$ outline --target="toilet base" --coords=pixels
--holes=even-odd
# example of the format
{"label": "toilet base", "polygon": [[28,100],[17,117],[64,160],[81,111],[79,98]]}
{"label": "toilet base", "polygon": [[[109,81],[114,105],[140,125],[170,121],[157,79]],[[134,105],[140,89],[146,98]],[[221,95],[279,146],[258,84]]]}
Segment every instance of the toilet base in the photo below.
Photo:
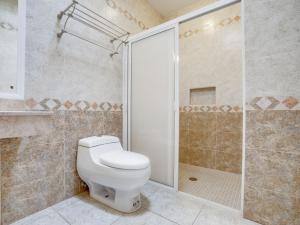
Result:
{"label": "toilet base", "polygon": [[140,189],[131,190],[129,191],[115,190],[115,189],[98,184],[91,184],[93,185],[89,185],[90,193],[90,197],[103,203],[117,210],[122,212],[129,213],[137,211],[141,206]]}

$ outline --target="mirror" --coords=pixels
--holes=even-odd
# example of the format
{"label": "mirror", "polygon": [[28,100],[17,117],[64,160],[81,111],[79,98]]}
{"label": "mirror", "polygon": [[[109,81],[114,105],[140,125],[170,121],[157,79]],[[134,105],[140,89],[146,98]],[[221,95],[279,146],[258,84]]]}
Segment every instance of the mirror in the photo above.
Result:
{"label": "mirror", "polygon": [[23,99],[24,95],[24,76],[25,32],[25,0],[0,0],[0,98],[17,99]]}

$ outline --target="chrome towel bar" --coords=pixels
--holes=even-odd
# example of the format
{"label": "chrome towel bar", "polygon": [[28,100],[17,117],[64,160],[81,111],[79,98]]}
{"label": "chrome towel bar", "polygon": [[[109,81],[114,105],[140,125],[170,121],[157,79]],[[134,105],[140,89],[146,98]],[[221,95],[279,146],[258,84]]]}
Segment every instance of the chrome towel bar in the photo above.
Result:
{"label": "chrome towel bar", "polygon": [[[71,4],[57,15],[58,20],[61,20],[66,15],[66,19],[62,29],[57,35],[58,38],[62,38],[63,34],[68,34],[79,39],[87,42],[94,45],[102,48],[110,52],[111,57],[119,53],[119,50],[122,45],[127,43],[130,33],[114,23],[102,16],[98,13],[94,11],[83,5],[75,0],[73,0]],[[111,48],[107,47],[103,44],[97,42],[84,37],[79,34],[72,31],[67,28],[70,19],[75,21],[90,28],[107,36],[111,39],[109,44],[113,47]],[[115,47],[113,43],[118,42]]]}

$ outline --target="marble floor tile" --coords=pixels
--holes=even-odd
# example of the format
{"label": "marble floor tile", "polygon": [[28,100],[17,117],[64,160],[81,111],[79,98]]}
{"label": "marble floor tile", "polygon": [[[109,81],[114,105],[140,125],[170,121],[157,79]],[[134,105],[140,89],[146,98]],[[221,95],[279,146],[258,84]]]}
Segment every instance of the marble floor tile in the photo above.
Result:
{"label": "marble floor tile", "polygon": [[146,197],[148,197],[152,195],[158,191],[159,190],[163,188],[162,186],[153,182],[149,182],[145,184],[141,191],[141,194],[145,196]]}
{"label": "marble floor tile", "polygon": [[204,206],[193,225],[259,225],[257,223],[243,219],[240,215],[239,213],[229,209],[224,209],[216,207],[206,206]]}
{"label": "marble floor tile", "polygon": [[117,220],[122,214],[94,200],[87,196],[86,198],[79,199],[72,202],[67,203],[65,207],[59,206],[55,206],[56,212],[70,224],[73,225],[107,225],[111,224]]}
{"label": "marble floor tile", "polygon": [[56,213],[53,209],[49,208],[48,208],[25,218],[18,221],[10,225],[69,225],[65,220]]}
{"label": "marble floor tile", "polygon": [[174,223],[164,218],[146,210],[146,209],[141,208],[140,210],[134,213],[130,214],[126,214],[111,225],[176,225],[176,223]]}
{"label": "marble floor tile", "polygon": [[238,211],[228,209],[218,206],[212,205],[199,199],[186,195],[188,194],[179,193],[170,188],[153,183],[148,183],[143,189],[143,207],[135,213],[128,214],[119,212],[102,204],[97,201],[90,198],[87,192],[68,199],[53,206],[16,222],[11,225],[260,225],[242,218]]}
{"label": "marble floor tile", "polygon": [[85,199],[89,199],[90,197],[89,198],[89,193],[87,192],[83,192],[85,193],[82,193],[73,197],[67,199],[52,206],[51,208],[55,210],[57,212],[65,208],[70,206],[76,202],[81,200],[83,201]]}
{"label": "marble floor tile", "polygon": [[147,202],[145,202],[144,206],[151,211],[181,225],[192,225],[204,204],[200,201],[194,198],[181,193],[179,193],[170,189],[162,189],[157,192],[149,197]]}

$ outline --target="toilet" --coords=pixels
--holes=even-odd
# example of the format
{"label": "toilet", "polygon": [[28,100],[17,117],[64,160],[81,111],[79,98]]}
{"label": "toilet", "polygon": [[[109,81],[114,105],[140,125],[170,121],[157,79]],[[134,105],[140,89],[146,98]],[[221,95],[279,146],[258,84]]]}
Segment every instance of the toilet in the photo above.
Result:
{"label": "toilet", "polygon": [[147,157],[141,154],[131,152],[123,150],[119,138],[112,136],[94,136],[79,140],[79,143],[77,159],[77,167],[79,175],[84,182],[88,185],[91,197],[119,211],[129,213],[138,210],[141,206],[140,191],[144,184],[149,180],[151,172],[150,161]]}

